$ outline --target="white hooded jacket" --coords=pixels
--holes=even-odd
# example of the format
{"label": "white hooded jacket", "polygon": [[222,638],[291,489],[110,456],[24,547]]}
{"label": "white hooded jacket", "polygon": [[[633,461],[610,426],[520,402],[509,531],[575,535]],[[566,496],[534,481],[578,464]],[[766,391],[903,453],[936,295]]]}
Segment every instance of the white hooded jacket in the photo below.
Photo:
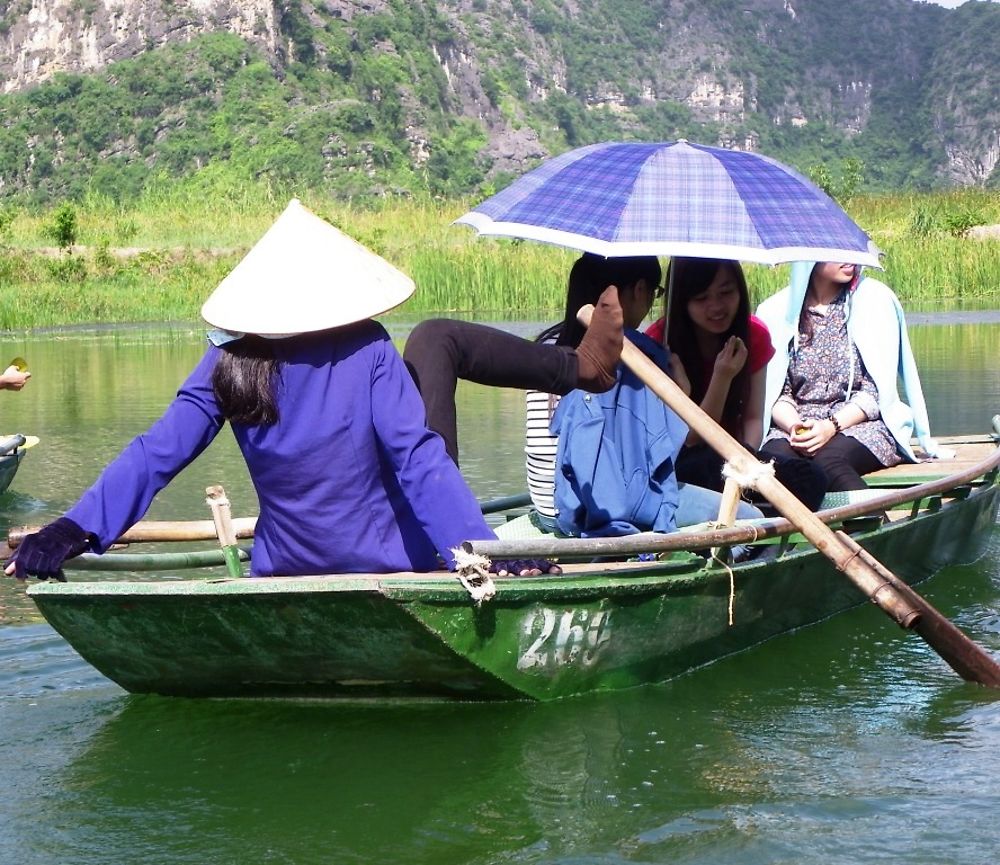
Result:
{"label": "white hooded jacket", "polygon": [[[950,457],[954,453],[940,447],[930,435],[928,417],[917,370],[908,338],[904,314],[897,298],[890,288],[878,280],[864,277],[849,293],[846,310],[848,335],[857,347],[866,369],[876,386],[881,417],[896,440],[900,453],[909,461],[916,462],[917,458],[909,442],[915,436],[923,450],[930,457]],[[790,352],[798,342],[798,323],[814,262],[794,262],[792,268],[790,284],[766,300],[758,307],[756,314],[768,326],[776,352],[767,367],[764,418],[770,419],[772,409],[783,388],[788,368]],[[906,401],[901,400],[896,386],[901,379]]]}

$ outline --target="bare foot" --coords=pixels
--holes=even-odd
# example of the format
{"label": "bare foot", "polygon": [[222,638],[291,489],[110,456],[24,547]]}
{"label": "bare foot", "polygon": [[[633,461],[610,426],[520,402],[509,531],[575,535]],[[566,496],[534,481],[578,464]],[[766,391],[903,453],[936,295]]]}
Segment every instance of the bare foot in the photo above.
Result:
{"label": "bare foot", "polygon": [[597,303],[589,326],[577,350],[578,364],[578,387],[587,391],[597,393],[609,390],[616,382],[616,368],[622,352],[624,320],[616,286],[609,286],[604,290]]}

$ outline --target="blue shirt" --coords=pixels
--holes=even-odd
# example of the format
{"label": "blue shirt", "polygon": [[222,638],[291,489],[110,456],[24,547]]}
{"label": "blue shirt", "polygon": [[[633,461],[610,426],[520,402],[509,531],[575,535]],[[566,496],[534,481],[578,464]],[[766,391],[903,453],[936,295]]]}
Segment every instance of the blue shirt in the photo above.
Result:
{"label": "blue shirt", "polygon": [[[231,424],[258,495],[260,509],[253,548],[252,571],[256,576],[358,572],[428,571],[438,568],[437,553],[451,567],[455,564],[450,549],[466,539],[494,538],[470,489],[445,451],[442,439],[426,428],[423,403],[402,360],[381,325],[367,320],[353,326],[272,342],[280,367],[277,396],[280,419],[274,426]],[[94,546],[101,553],[144,514],[156,493],[208,446],[225,423],[213,392],[211,375],[222,350],[212,346],[186,381],[161,418],[146,432],[132,441],[66,515],[98,539]]]}
{"label": "blue shirt", "polygon": [[[678,505],[678,487],[674,471],[676,458],[688,433],[688,426],[627,367],[619,364],[615,387],[598,395],[576,390],[562,398],[551,422],[551,431],[559,437],[555,486],[555,500],[559,529],[570,536],[597,537],[625,535],[644,531],[671,532],[676,529],[674,514]],[[668,367],[668,353],[649,337],[627,329],[626,335],[664,370]]]}

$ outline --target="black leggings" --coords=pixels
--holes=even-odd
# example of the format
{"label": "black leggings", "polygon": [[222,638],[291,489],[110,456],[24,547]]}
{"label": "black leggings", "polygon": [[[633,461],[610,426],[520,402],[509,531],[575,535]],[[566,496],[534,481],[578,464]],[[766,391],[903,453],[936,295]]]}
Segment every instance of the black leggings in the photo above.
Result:
{"label": "black leggings", "polygon": [[[828,491],[842,491],[864,489],[868,486],[861,476],[884,467],[869,449],[852,437],[838,433],[812,457],[813,461],[822,468],[828,478]],[[772,453],[780,457],[801,456],[790,445],[786,439],[776,439],[765,443],[761,450],[762,454]]]}
{"label": "black leggings", "polygon": [[429,319],[418,324],[408,337],[402,356],[421,394],[425,406],[428,427],[442,436],[448,453],[457,464],[459,456],[455,399],[457,380],[461,379],[496,387],[506,387],[565,395],[578,385],[578,361],[576,351],[570,347],[535,342],[489,326],[448,319]]}
{"label": "black leggings", "polygon": [[[764,462],[774,460],[775,478],[811,510],[818,510],[825,494],[828,490],[828,479],[823,469],[814,460],[803,458],[794,453],[790,456],[780,455],[774,451],[768,453],[755,451],[744,444],[745,448]],[[724,489],[724,478],[722,473],[726,460],[705,443],[682,447],[676,463],[676,476],[678,481],[720,491]],[[777,513],[772,505],[762,496],[754,490],[747,490],[744,497],[757,506],[767,515]]]}

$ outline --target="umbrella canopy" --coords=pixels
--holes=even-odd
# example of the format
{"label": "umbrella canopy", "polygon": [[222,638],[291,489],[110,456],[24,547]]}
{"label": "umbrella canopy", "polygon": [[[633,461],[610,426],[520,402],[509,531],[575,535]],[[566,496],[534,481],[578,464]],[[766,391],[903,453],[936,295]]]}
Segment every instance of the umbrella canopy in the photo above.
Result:
{"label": "umbrella canopy", "polygon": [[728,259],[773,264],[799,260],[848,262],[879,267],[879,250],[833,199],[800,174],[773,159],[757,154],[679,141],[658,143],[610,142],[578,148],[548,160],[455,221],[475,228],[480,234],[531,239],[606,256],[660,255]]}

